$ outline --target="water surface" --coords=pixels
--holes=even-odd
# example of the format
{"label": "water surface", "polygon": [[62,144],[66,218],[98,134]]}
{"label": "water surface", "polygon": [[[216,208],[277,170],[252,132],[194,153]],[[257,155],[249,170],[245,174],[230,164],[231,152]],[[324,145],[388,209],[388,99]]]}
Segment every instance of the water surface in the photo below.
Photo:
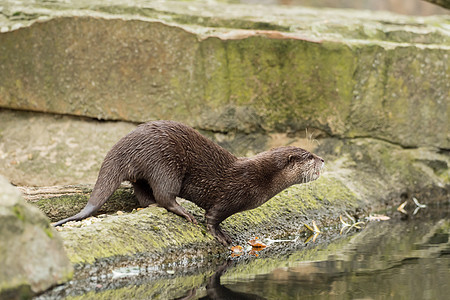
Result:
{"label": "water surface", "polygon": [[419,210],[416,215],[406,219],[395,214],[391,221],[372,222],[361,232],[343,241],[338,241],[318,250],[315,258],[295,260],[295,253],[291,256],[294,260],[288,259],[288,266],[275,268],[269,272],[246,278],[232,275],[222,275],[222,284],[236,292],[251,293],[259,296],[253,299],[399,299],[450,299],[450,245],[449,241],[450,225],[448,206]]}
{"label": "water surface", "polygon": [[450,299],[450,244],[449,239],[450,229],[449,204],[433,208],[429,207],[417,211],[415,215],[405,216],[398,212],[386,213],[392,217],[390,221],[368,222],[364,229],[357,233],[338,235],[319,234],[314,242],[310,239],[305,245],[304,241],[277,243],[258,253],[258,257],[246,253],[238,258],[222,257],[214,261],[188,263],[184,269],[173,266],[165,266],[158,268],[144,266],[119,268],[110,274],[99,275],[94,273],[87,279],[73,281],[39,297],[39,299],[177,299]]}

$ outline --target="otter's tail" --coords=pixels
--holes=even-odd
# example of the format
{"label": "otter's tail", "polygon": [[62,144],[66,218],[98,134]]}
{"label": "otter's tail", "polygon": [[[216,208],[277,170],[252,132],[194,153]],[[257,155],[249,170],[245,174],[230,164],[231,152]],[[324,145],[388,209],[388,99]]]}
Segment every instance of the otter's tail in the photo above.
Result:
{"label": "otter's tail", "polygon": [[[81,211],[75,215],[51,224],[56,227],[70,221],[76,221],[84,219],[90,216],[96,212],[109,198],[120,185],[122,180],[118,174],[113,178],[106,176],[106,172],[101,172],[106,169],[102,167],[99,176],[92,192],[89,200],[85,207]],[[108,172],[108,175],[111,176],[111,173]]]}
{"label": "otter's tail", "polygon": [[72,221],[76,221],[84,219],[90,216],[96,212],[99,208],[89,202],[86,205],[80,212],[73,216],[66,218],[55,223],[52,223],[53,226],[59,226],[67,222]]}

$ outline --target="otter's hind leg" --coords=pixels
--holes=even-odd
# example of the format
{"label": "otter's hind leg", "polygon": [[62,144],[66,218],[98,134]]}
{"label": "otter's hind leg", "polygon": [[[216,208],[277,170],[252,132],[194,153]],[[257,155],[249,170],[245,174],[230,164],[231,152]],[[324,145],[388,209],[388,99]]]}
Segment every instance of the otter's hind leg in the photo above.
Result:
{"label": "otter's hind leg", "polygon": [[134,189],[134,192],[139,202],[139,203],[142,207],[146,207],[150,205],[151,204],[156,203],[153,193],[153,192],[150,186],[147,181],[143,180],[137,180],[136,182],[132,182],[132,185]]}
{"label": "otter's hind leg", "polygon": [[213,236],[217,238],[217,240],[225,246],[228,246],[232,241],[231,237],[226,233],[223,231],[219,225],[222,221],[226,219],[229,215],[225,214],[221,214],[215,210],[211,209],[206,212],[205,217],[206,217],[207,229]]}
{"label": "otter's hind leg", "polygon": [[160,206],[166,208],[167,210],[187,219],[189,221],[195,224],[198,224],[194,216],[188,212],[181,206],[176,202],[176,197],[179,193],[181,187],[181,183],[179,186],[175,185],[170,187],[166,186],[152,186],[153,193],[156,201]]}

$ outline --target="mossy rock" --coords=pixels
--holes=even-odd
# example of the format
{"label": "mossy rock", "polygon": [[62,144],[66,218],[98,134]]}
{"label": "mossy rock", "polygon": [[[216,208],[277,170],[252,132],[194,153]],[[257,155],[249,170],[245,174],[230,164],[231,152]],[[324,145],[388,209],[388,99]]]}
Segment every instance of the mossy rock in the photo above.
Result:
{"label": "mossy rock", "polygon": [[450,38],[445,28],[449,18],[442,16],[414,18],[391,14],[332,10],[230,5],[183,2],[146,3],[144,7],[129,5],[106,6],[100,1],[67,4],[45,3],[45,11],[38,2],[25,7],[9,3],[2,12],[4,17],[0,22],[0,64],[11,71],[0,73],[0,105],[7,108],[84,116],[101,119],[140,122],[158,119],[174,119],[202,129],[224,132],[297,132],[309,128],[317,128],[330,135],[344,138],[373,137],[410,147],[432,146],[443,149],[450,148],[449,129],[447,100],[450,94],[448,61]]}
{"label": "mossy rock", "polygon": [[54,285],[62,283],[70,279],[73,274],[73,269],[64,250],[62,242],[59,236],[51,226],[49,221],[41,211],[32,205],[25,202],[17,189],[12,186],[0,175],[0,231],[2,239],[0,246],[0,298],[25,299],[37,293],[42,292]]}

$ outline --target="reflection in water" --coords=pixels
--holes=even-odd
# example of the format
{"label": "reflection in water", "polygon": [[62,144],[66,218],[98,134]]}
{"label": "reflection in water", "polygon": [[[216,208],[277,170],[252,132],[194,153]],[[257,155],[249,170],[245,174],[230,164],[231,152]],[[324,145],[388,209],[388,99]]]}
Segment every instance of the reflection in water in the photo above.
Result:
{"label": "reflection in water", "polygon": [[[183,299],[305,299],[321,299],[325,298],[344,299],[447,299],[450,294],[450,222],[447,210],[439,210],[440,215],[426,216],[405,221],[371,222],[366,229],[330,252],[331,245],[324,249],[325,255],[313,255],[313,260],[297,260],[295,254],[286,260],[278,262],[279,266],[257,275],[249,273],[245,276],[237,263],[230,261],[219,267],[215,274],[206,281],[206,292],[195,293],[197,289],[191,289]],[[259,263],[264,260],[249,262],[250,269],[258,271]]]}
{"label": "reflection in water", "polygon": [[228,260],[221,266],[217,270],[207,281],[206,290],[207,295],[200,298],[196,298],[196,289],[190,290],[186,296],[181,298],[176,298],[180,300],[197,299],[224,299],[236,300],[241,299],[256,300],[260,300],[267,299],[262,297],[255,294],[234,291],[226,287],[220,283],[220,279],[223,273],[232,265],[232,261]]}
{"label": "reflection in water", "polygon": [[325,258],[312,261],[299,261],[286,268],[276,268],[266,274],[259,275],[251,280],[231,278],[222,282],[228,287],[236,291],[256,291],[260,295],[265,295],[267,299],[319,299],[332,297],[338,299],[352,299],[356,298],[373,299],[447,299],[450,294],[450,222],[447,208],[443,215],[425,220],[419,218],[401,222],[373,222],[365,230],[351,238],[350,242],[340,249],[327,254]]}

